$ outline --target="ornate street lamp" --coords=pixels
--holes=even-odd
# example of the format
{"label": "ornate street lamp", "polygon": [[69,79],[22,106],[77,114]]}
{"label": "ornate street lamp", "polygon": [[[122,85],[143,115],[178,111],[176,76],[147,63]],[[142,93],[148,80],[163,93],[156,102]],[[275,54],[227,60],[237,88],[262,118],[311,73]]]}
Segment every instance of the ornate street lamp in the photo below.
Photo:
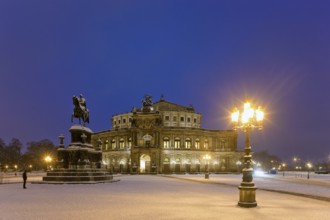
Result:
{"label": "ornate street lamp", "polygon": [[255,110],[247,99],[244,104],[243,110],[241,113],[236,107],[231,115],[231,119],[234,124],[234,129],[238,129],[242,130],[246,133],[244,153],[245,153],[244,157],[244,161],[243,163],[244,167],[242,171],[243,175],[242,181],[239,187],[239,199],[238,206],[248,208],[258,206],[255,198],[256,194],[256,189],[255,185],[253,181],[253,170],[251,150],[249,135],[251,129],[256,129],[254,128],[260,129],[262,128],[262,124],[264,117],[264,113],[260,106]]}
{"label": "ornate street lamp", "polygon": [[203,156],[203,158],[206,162],[205,177],[205,179],[209,179],[209,160],[211,159],[211,155],[210,157],[207,153],[207,155]]}

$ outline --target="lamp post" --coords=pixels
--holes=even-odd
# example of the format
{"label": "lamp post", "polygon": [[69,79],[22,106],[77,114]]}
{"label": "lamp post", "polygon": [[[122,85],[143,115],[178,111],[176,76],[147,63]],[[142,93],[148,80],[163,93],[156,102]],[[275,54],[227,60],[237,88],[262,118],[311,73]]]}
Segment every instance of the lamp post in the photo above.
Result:
{"label": "lamp post", "polygon": [[252,178],[253,170],[250,140],[249,134],[252,129],[256,128],[261,129],[262,127],[262,122],[264,117],[264,113],[260,106],[255,110],[247,99],[244,104],[243,110],[241,113],[237,108],[233,111],[231,115],[231,119],[234,124],[234,129],[239,129],[243,130],[246,134],[245,140],[244,157],[244,167],[242,171],[243,175],[242,181],[239,187],[239,199],[238,206],[248,208],[257,206],[256,197],[256,188]]}
{"label": "lamp post", "polygon": [[282,163],[283,175],[284,177],[285,175],[285,170],[286,164],[284,163]]}
{"label": "lamp post", "polygon": [[45,157],[46,164],[47,166],[47,171],[49,168],[49,164],[51,163],[52,159],[49,155]]}
{"label": "lamp post", "polygon": [[211,158],[208,154],[204,156],[203,157],[203,158],[206,162],[205,177],[205,179],[209,179],[209,161]]}
{"label": "lamp post", "polygon": [[310,177],[310,169],[312,168],[312,164],[309,162],[305,165],[307,165],[308,172],[307,179],[311,178]]}

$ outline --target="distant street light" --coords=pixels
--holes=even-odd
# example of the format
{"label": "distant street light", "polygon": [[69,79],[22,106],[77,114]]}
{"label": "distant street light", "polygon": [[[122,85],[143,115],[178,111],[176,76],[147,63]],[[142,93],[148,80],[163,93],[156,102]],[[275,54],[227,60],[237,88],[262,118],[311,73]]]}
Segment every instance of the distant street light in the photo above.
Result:
{"label": "distant street light", "polygon": [[310,169],[312,168],[312,164],[309,162],[305,165],[307,165],[308,172],[307,179],[311,178],[310,177]]}
{"label": "distant street light", "polygon": [[51,163],[52,159],[48,154],[45,158],[46,163],[47,167],[47,171],[48,170],[50,169],[50,165],[49,164]]}
{"label": "distant street light", "polygon": [[282,163],[283,175],[284,177],[285,175],[285,170],[286,164],[284,163]]}
{"label": "distant street light", "polygon": [[239,187],[240,193],[238,205],[241,207],[256,207],[257,203],[255,198],[256,196],[256,189],[255,185],[253,181],[253,170],[251,150],[249,135],[251,129],[257,128],[260,129],[262,128],[262,124],[264,117],[264,113],[260,106],[256,109],[253,108],[248,100],[245,100],[243,111],[241,113],[237,108],[233,111],[231,115],[231,119],[234,124],[234,129],[239,129],[243,130],[246,134],[244,151],[245,153],[244,159],[243,178],[242,182]]}
{"label": "distant street light", "polygon": [[209,161],[211,158],[208,154],[204,156],[203,157],[203,158],[206,162],[205,175],[205,179],[209,179]]}

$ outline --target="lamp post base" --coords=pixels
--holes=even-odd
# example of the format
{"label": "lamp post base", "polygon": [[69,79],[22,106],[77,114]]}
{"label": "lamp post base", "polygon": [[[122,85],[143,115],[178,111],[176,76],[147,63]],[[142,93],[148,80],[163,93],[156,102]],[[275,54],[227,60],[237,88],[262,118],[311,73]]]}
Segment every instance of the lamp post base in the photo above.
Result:
{"label": "lamp post base", "polygon": [[240,183],[242,184],[238,187],[240,192],[239,194],[240,196],[238,204],[238,206],[248,208],[256,207],[257,206],[256,197],[256,189],[257,189],[254,185],[254,183]]}

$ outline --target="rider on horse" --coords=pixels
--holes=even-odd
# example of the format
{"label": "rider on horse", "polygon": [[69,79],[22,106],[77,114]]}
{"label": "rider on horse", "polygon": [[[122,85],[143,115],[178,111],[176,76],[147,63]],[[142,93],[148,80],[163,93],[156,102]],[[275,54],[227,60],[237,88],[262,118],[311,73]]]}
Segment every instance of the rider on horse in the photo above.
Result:
{"label": "rider on horse", "polygon": [[86,122],[89,123],[89,112],[87,108],[86,101],[82,94],[80,94],[79,99],[77,96],[73,96],[74,112],[73,110],[72,119],[71,121],[73,122],[73,118],[75,117],[79,119],[79,123],[80,123],[80,119],[82,119],[85,126]]}

